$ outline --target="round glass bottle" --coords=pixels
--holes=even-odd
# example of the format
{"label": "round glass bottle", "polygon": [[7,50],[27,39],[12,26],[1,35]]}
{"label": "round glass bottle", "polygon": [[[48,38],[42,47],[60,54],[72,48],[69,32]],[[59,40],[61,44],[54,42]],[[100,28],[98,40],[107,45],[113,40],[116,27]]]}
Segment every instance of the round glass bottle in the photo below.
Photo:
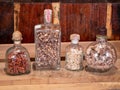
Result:
{"label": "round glass bottle", "polygon": [[107,43],[106,29],[107,28],[103,27],[99,29],[99,35],[96,36],[96,42],[92,43],[87,47],[86,51],[86,55],[85,55],[87,63],[86,69],[87,71],[96,72],[105,72],[111,69],[114,65],[117,59],[116,51],[114,47],[108,42]]}
{"label": "round glass bottle", "polygon": [[83,62],[83,49],[81,45],[79,45],[80,36],[77,34],[73,34],[70,36],[71,42],[71,44],[66,47],[66,57],[65,68],[68,70],[74,70],[72,71],[76,70],[80,70],[83,69],[82,60]]}
{"label": "round glass bottle", "polygon": [[30,61],[30,57],[28,51],[25,49],[27,48],[25,48],[21,45],[22,35],[19,31],[15,31],[13,34],[12,40],[14,41],[14,45],[7,50],[6,53],[6,59],[5,68],[5,72],[10,75],[17,75],[26,74],[30,73],[31,67]]}

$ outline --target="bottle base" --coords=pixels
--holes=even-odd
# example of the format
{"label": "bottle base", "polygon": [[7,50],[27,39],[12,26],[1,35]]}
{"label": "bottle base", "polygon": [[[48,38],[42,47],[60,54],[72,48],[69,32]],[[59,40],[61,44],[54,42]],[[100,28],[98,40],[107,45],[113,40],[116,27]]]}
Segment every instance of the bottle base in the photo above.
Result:
{"label": "bottle base", "polygon": [[65,67],[66,70],[73,71],[81,71],[85,68],[82,66],[78,69],[74,69]]}
{"label": "bottle base", "polygon": [[85,66],[85,70],[89,72],[93,72],[102,73],[108,72],[111,68],[107,69],[98,69],[87,66]]}
{"label": "bottle base", "polygon": [[14,73],[6,72],[8,71],[4,68],[5,73],[8,75],[12,76],[25,75],[30,73],[32,71],[27,71],[24,73]]}
{"label": "bottle base", "polygon": [[36,63],[33,63],[33,70],[60,70],[60,65],[55,66],[57,67],[47,66],[40,66]]}

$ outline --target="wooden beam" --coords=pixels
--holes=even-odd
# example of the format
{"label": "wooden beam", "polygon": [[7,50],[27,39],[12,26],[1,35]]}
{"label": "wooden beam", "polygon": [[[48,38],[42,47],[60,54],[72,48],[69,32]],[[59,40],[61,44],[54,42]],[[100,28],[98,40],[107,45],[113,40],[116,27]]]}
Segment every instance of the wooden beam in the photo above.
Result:
{"label": "wooden beam", "polygon": [[111,23],[112,17],[112,5],[113,4],[109,3],[107,5],[107,14],[106,23],[107,33],[108,39],[112,39],[112,24],[111,26],[112,21]]}
{"label": "wooden beam", "polygon": [[70,84],[47,84],[33,85],[21,85],[23,86],[19,85],[13,85],[11,86],[12,85],[4,86],[0,86],[0,90],[119,90],[120,88],[120,83],[115,82],[117,83],[110,82],[112,83],[103,82],[105,83],[84,83]]}
{"label": "wooden beam", "polygon": [[[57,71],[52,70],[44,71],[35,71],[31,69],[31,73],[27,75],[12,76],[6,75],[6,73],[4,71],[4,63],[0,63],[0,77],[1,75],[0,82],[0,90],[7,90],[6,88],[10,88],[9,90],[16,90],[14,89],[18,88],[18,90],[25,90],[25,89],[21,87],[29,88],[26,90],[33,90],[30,88],[34,87],[35,90],[37,90],[41,88],[42,90],[64,90],[68,89],[73,90],[93,90],[93,88],[96,88],[96,90],[119,90],[120,88],[120,77],[119,73],[120,71],[120,67],[119,62],[120,64],[120,60],[119,58],[116,64],[114,69],[113,67],[110,71],[109,71],[105,73],[94,73],[86,72],[85,70],[81,71],[70,71],[65,69],[64,66],[65,62],[63,61],[61,61],[61,69]],[[35,87],[35,86],[39,85],[37,86],[39,87]],[[31,65],[33,64],[32,62]],[[41,86],[43,87],[42,89]],[[41,85],[45,85],[43,86]],[[74,88],[76,89],[73,89]]]}

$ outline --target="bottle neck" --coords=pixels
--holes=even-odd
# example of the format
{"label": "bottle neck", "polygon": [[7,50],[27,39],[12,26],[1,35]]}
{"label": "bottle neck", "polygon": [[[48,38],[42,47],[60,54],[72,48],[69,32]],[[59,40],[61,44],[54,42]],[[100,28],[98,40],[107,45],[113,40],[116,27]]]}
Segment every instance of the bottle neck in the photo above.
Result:
{"label": "bottle neck", "polygon": [[21,40],[14,40],[14,46],[17,47],[21,46]]}
{"label": "bottle neck", "polygon": [[52,23],[52,14],[45,14],[44,17],[44,24],[48,25]]}
{"label": "bottle neck", "polygon": [[78,39],[75,39],[71,40],[71,43],[74,44],[78,44],[79,42],[79,40]]}
{"label": "bottle neck", "polygon": [[107,36],[101,35],[97,35],[96,40],[97,42],[102,43],[106,43],[107,41]]}

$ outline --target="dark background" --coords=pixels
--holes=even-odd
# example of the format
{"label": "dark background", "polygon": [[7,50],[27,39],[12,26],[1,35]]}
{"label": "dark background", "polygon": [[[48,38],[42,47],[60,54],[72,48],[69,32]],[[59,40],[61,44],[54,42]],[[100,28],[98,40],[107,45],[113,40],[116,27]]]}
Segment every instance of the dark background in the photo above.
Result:
{"label": "dark background", "polygon": [[81,41],[94,41],[96,38],[96,32],[97,28],[101,27],[106,25],[107,4],[108,2],[112,3],[112,17],[111,21],[112,29],[112,35],[110,39],[108,40],[120,40],[120,0],[77,0],[0,0],[0,44],[2,44],[13,43],[11,39],[13,31],[14,31],[14,13],[16,13],[14,10],[14,6],[16,3],[20,4],[20,10],[19,15],[20,21],[18,25],[19,27],[18,29],[22,32],[23,36],[23,43],[34,43],[34,25],[38,24],[39,23],[43,23],[43,12],[45,8],[51,8],[52,10],[52,2],[60,2],[60,22],[62,34],[62,42],[67,42],[71,41],[69,39],[70,34],[75,33],[77,33],[81,35]]}

